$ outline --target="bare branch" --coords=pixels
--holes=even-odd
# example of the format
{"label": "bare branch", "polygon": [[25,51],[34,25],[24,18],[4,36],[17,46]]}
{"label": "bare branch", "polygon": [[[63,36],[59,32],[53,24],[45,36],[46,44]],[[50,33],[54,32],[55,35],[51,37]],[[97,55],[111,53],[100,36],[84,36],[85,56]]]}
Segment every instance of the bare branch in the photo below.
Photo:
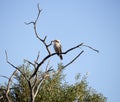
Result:
{"label": "bare branch", "polygon": [[37,6],[38,10],[38,14],[36,19],[35,22],[36,23],[42,10],[39,8],[39,3]]}
{"label": "bare branch", "polygon": [[46,79],[42,78],[44,79],[41,79],[38,86],[37,87],[36,91],[34,95],[35,98],[37,94],[40,88],[40,87],[44,81]]}
{"label": "bare branch", "polygon": [[81,45],[89,48],[98,53],[99,53],[99,50],[97,50],[91,47],[92,46],[84,45],[85,44]]}
{"label": "bare branch", "polygon": [[76,46],[71,48],[64,52],[62,52],[62,54],[66,54],[71,51],[77,48],[78,48],[84,44],[82,43]]}
{"label": "bare branch", "polygon": [[32,88],[34,88],[38,80],[38,76],[36,72],[36,74],[33,82],[33,84],[32,86],[31,84]]}
{"label": "bare branch", "polygon": [[40,55],[40,52],[38,52],[37,59],[36,57],[35,63],[37,63]]}
{"label": "bare branch", "polygon": [[37,6],[38,10],[38,14],[36,19],[34,20],[36,21],[26,22],[24,23],[27,25],[31,24],[36,25],[37,22],[39,17],[42,10],[39,8],[39,3]]}
{"label": "bare branch", "polygon": [[1,77],[8,79],[9,79],[9,77],[1,75],[0,76]]}
{"label": "bare branch", "polygon": [[32,63],[32,62],[25,59],[23,60],[26,62],[27,62],[33,66],[35,65]]}
{"label": "bare branch", "polygon": [[8,95],[10,90],[10,86],[12,81],[13,76],[15,75],[18,70],[16,69],[13,73],[9,79],[7,86],[6,95],[6,99],[7,97],[8,102],[12,102],[11,101]]}
{"label": "bare branch", "polygon": [[48,47],[52,45],[52,41],[51,40],[50,44],[47,45]]}
{"label": "bare branch", "polygon": [[37,32],[36,28],[36,24],[40,15],[41,11],[43,11],[39,8],[39,4],[37,5],[38,11],[38,12],[36,20],[33,22],[26,23],[25,21],[25,23],[26,25],[33,24],[34,28],[34,32],[36,36],[36,38],[38,38],[45,46],[48,53],[49,54],[51,54],[49,48],[49,47],[51,44],[51,43],[47,45],[45,41],[47,37],[46,35],[44,39],[41,39],[38,33]]}
{"label": "bare branch", "polygon": [[11,66],[19,71],[24,77],[27,81],[28,81],[28,80],[24,73],[17,67],[10,62],[9,63],[7,52],[5,49],[6,61],[7,63],[11,65]]}
{"label": "bare branch", "polygon": [[0,99],[4,98],[2,97],[4,96],[0,96]]}
{"label": "bare branch", "polygon": [[45,41],[47,37],[48,36],[45,36],[43,41],[45,42]]}
{"label": "bare branch", "polygon": [[46,72],[48,69],[48,65],[49,67],[50,60],[49,60],[46,66]]}
{"label": "bare branch", "polygon": [[81,51],[76,57],[67,64],[65,66],[64,65],[62,69],[64,69],[75,61],[84,51]]}
{"label": "bare branch", "polygon": [[50,77],[49,72],[53,71],[52,67],[51,66],[48,70],[49,61],[48,64],[47,64],[45,73],[43,73],[42,78],[39,83],[37,87],[34,95],[35,98],[37,94],[40,88],[40,87],[44,81],[49,75]]}
{"label": "bare branch", "polygon": [[24,22],[26,25],[33,24],[35,23],[33,22]]}
{"label": "bare branch", "polygon": [[34,65],[35,69],[37,64],[38,66],[39,55],[40,57],[40,53],[39,51],[36,59],[34,62],[35,63]]}

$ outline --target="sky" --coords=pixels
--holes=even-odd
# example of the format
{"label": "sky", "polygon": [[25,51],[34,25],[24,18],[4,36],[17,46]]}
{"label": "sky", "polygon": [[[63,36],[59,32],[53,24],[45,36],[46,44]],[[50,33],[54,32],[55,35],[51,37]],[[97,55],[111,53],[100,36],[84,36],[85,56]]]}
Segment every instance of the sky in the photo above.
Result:
{"label": "sky", "polygon": [[[75,82],[74,78],[77,73],[80,73],[82,77],[88,72],[88,85],[98,91],[96,92],[102,93],[106,97],[108,102],[120,102],[120,93],[119,95],[120,89],[120,73],[119,75],[120,69],[120,45],[119,47],[120,41],[120,0],[58,0],[60,1],[54,0],[19,0],[21,1],[13,0],[10,1],[6,0],[1,0],[0,3],[0,75],[4,75],[9,77],[14,70],[11,66],[6,63],[5,54],[5,50],[7,51],[9,60],[12,63],[16,66],[23,64],[23,59],[27,59],[31,61],[34,61],[37,55],[38,51],[40,51],[40,60],[45,57],[47,53],[42,44],[35,36],[34,31],[32,25],[25,25],[24,21],[27,22],[34,21],[38,13],[37,8],[37,4],[39,3],[42,10],[40,17],[37,23],[37,31],[42,39],[47,35],[47,42],[49,43],[51,40],[58,39],[61,41],[62,46],[62,50],[65,51],[70,48],[75,46],[83,42],[83,43],[92,47],[99,50],[101,52],[97,53],[92,50],[88,48],[82,47],[73,51],[66,55],[63,55],[63,60],[61,61],[59,57],[55,56],[49,59],[51,65],[56,69],[58,63],[62,62],[64,64],[68,63],[74,57],[81,51],[84,50],[84,52],[77,60],[64,70],[64,72],[66,75],[66,81],[71,84]],[[0,83],[4,83],[8,80],[0,77]],[[51,46],[51,51],[54,52],[53,48]],[[45,65],[49,62],[47,61]]]}

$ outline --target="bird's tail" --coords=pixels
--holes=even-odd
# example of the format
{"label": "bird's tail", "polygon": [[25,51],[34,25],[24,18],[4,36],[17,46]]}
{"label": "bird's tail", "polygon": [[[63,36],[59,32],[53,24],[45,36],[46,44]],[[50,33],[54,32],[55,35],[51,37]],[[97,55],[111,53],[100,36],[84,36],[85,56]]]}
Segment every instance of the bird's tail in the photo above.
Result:
{"label": "bird's tail", "polygon": [[63,60],[62,54],[59,55],[61,60]]}

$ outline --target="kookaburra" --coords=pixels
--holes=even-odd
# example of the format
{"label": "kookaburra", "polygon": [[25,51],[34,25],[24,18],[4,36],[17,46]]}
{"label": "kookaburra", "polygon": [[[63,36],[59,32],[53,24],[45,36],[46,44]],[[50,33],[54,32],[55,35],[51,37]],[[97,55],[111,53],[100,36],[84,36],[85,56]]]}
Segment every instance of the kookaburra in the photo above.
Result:
{"label": "kookaburra", "polygon": [[57,54],[60,58],[62,61],[63,58],[61,52],[62,54],[62,48],[59,40],[54,40],[52,41],[54,44],[54,49]]}

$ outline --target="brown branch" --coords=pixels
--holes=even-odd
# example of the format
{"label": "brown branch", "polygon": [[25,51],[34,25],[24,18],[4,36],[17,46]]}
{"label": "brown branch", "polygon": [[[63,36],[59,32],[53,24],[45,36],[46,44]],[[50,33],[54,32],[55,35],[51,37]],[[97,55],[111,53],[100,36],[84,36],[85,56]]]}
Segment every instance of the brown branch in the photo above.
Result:
{"label": "brown branch", "polygon": [[9,79],[9,77],[2,75],[0,75],[0,77],[2,77],[8,79]]}
{"label": "brown branch", "polygon": [[34,102],[34,93],[31,83],[31,81],[28,81],[29,88],[30,92],[30,102]]}
{"label": "brown branch", "polygon": [[26,25],[33,24],[35,23],[32,21],[30,22],[24,22]]}
{"label": "brown branch", "polygon": [[8,81],[6,93],[6,97],[8,101],[8,102],[12,102],[11,101],[8,95],[10,90],[10,86],[12,81],[13,76],[15,75],[18,70],[16,69],[11,76]]}
{"label": "brown branch", "polygon": [[49,67],[50,60],[49,60],[46,66],[46,70],[45,71],[49,70],[48,69],[48,65]]}
{"label": "brown branch", "polygon": [[84,45],[85,44],[81,45],[89,48],[98,53],[99,53],[99,50],[97,50],[91,47],[92,46]]}
{"label": "brown branch", "polygon": [[46,71],[41,75],[42,78],[39,83],[36,87],[36,91],[33,93],[35,93],[34,96],[35,98],[38,92],[40,87],[45,79],[49,76],[49,72],[53,71],[52,67],[48,68],[49,62],[48,63],[46,67]]}
{"label": "brown branch", "polygon": [[46,77],[50,75],[48,73],[54,69],[50,69],[52,68],[51,66],[48,70],[49,61],[46,67],[46,71],[41,75],[41,79],[40,79],[38,84],[37,85],[37,80],[38,76],[37,78],[37,73],[34,75],[36,75],[33,86],[31,87],[31,91],[33,95],[32,97],[35,98],[42,84],[46,78]]}
{"label": "brown branch", "polygon": [[62,54],[66,54],[71,51],[77,48],[78,48],[84,44],[82,43],[76,46],[71,48],[64,52],[62,52]]}
{"label": "brown branch", "polygon": [[33,23],[33,21],[31,22],[26,23],[25,21],[25,23],[26,25],[33,24],[34,28],[34,32],[36,36],[44,45],[45,46],[48,53],[49,54],[51,54],[49,48],[49,47],[52,43],[51,41],[51,43],[47,45],[46,41],[45,43],[47,36],[43,37],[45,38],[43,39],[40,38],[38,33],[37,32],[36,28],[36,24],[40,15],[41,11],[42,11],[39,7],[39,3],[37,6],[38,10],[38,14],[37,17]]}
{"label": "brown branch", "polygon": [[47,45],[48,47],[52,45],[52,41],[51,40],[50,44]]}
{"label": "brown branch", "polygon": [[37,6],[38,10],[38,14],[36,19],[35,22],[36,23],[42,10],[42,9],[39,8],[39,3]]}
{"label": "brown branch", "polygon": [[9,78],[5,76],[0,75],[0,76],[8,79],[7,89],[5,91],[7,92],[5,94],[8,101],[8,102],[12,102],[11,101],[8,94],[9,94],[10,88],[10,84],[11,86],[13,76],[15,75],[18,70],[16,69],[12,74],[10,77],[11,78]]}
{"label": "brown branch", "polygon": [[34,65],[32,62],[25,59],[24,60],[24,61],[32,65],[33,67]]}
{"label": "brown branch", "polygon": [[28,81],[28,80],[24,73],[17,67],[10,62],[9,63],[7,52],[5,49],[6,61],[6,62],[14,68],[18,70],[24,77],[27,81]]}
{"label": "brown branch", "polygon": [[36,59],[35,62],[34,60],[35,64],[39,64],[37,63],[38,61],[40,56],[40,52],[39,51]]}
{"label": "brown branch", "polygon": [[2,97],[4,96],[0,96],[0,99],[4,98]]}
{"label": "brown branch", "polygon": [[37,87],[36,92],[35,92],[34,96],[35,98],[37,94],[40,88],[40,87],[44,81],[46,79],[42,78],[44,79],[41,79]]}
{"label": "brown branch", "polygon": [[76,57],[67,64],[65,66],[64,65],[62,69],[64,69],[75,61],[84,51],[81,51]]}
{"label": "brown branch", "polygon": [[[24,75],[23,76],[27,82],[29,86],[30,92],[31,90],[32,89],[31,86],[30,80],[28,80],[25,74],[17,67],[10,62],[9,62],[8,58],[7,51],[5,51],[6,58],[6,62],[12,66],[12,67],[16,69],[15,71],[18,71],[22,74],[20,75]],[[8,96],[10,83],[12,81],[10,81],[12,77],[9,79],[8,86],[8,88],[6,94],[6,96],[9,102],[11,102]],[[13,76],[15,72],[11,75]],[[33,98],[32,96],[31,98]],[[30,94],[31,94],[32,93],[30,93]]]}
{"label": "brown branch", "polygon": [[[39,51],[36,59],[34,62],[34,69],[36,69],[36,67],[38,64],[38,60],[40,55],[38,54],[40,53]],[[34,81],[32,86],[33,90],[38,80],[37,78],[38,78],[37,72],[36,75],[34,79]]]}

